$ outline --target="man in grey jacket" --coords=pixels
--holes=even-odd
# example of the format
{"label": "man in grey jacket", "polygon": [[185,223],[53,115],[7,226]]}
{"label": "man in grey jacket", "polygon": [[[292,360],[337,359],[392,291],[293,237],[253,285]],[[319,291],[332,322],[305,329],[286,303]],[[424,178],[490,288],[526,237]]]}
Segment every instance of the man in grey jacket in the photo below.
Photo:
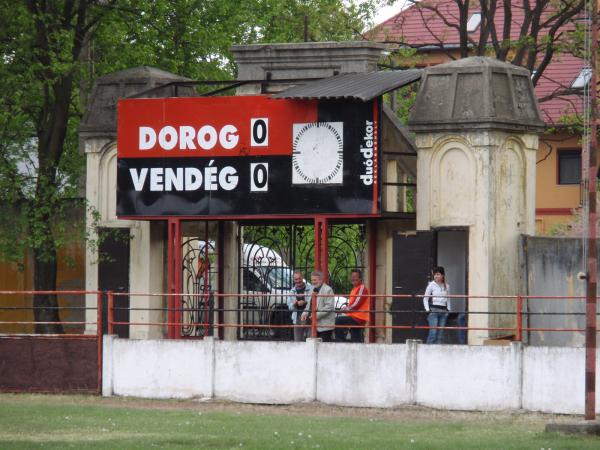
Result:
{"label": "man in grey jacket", "polygon": [[[316,294],[316,310],[317,337],[321,338],[323,342],[331,342],[335,324],[335,302],[334,293],[331,287],[323,282],[323,272],[316,270],[311,273],[311,283],[313,287],[313,293]],[[305,310],[302,314],[301,320],[306,321],[312,311],[311,307],[312,300],[315,296],[314,294],[309,300]],[[313,316],[312,320],[316,320]]]}

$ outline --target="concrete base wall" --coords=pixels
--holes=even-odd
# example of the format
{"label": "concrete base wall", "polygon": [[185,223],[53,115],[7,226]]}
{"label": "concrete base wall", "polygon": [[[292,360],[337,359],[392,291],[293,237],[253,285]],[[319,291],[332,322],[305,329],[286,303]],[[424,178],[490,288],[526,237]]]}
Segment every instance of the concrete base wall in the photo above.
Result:
{"label": "concrete base wall", "polygon": [[407,345],[393,345],[377,344],[365,346],[361,345],[326,343],[320,343],[318,347],[316,386],[317,384],[316,400],[330,404],[349,406],[390,407],[408,403],[409,399],[406,374]]}
{"label": "concrete base wall", "polygon": [[[529,347],[525,347],[523,354],[523,408],[547,412],[572,413],[583,413],[585,386],[585,348]],[[597,352],[596,361],[596,372],[600,374],[600,360]],[[596,392],[598,392],[600,384],[597,375]],[[596,412],[600,411],[597,400]]]}
{"label": "concrete base wall", "polygon": [[216,341],[215,346],[214,397],[243,402],[262,403],[289,403],[314,400],[316,347],[315,343],[259,342],[223,342]]}
{"label": "concrete base wall", "polygon": [[115,339],[111,342],[105,337],[103,373],[103,395],[118,395],[148,398],[181,398],[204,397],[209,398],[213,396],[213,361],[214,355],[213,342],[209,341],[128,340]]}
{"label": "concrete base wall", "polygon": [[499,410],[520,408],[520,367],[521,355],[520,346],[485,347],[481,346],[452,346],[449,352],[448,346],[432,345],[418,345],[417,359],[416,404],[444,409],[467,410]]}
{"label": "concrete base wall", "polygon": [[413,340],[401,345],[372,344],[366,345],[323,343],[317,340],[309,340],[305,343],[281,342],[234,342],[218,341],[208,338],[202,341],[126,340],[104,336],[103,396],[124,395],[152,398],[218,398],[242,402],[280,404],[315,401],[344,406],[369,407],[390,407],[413,404],[442,409],[467,410],[494,410],[519,409],[557,413],[582,414],[584,409],[584,352],[582,348],[523,347],[518,342],[506,347],[435,345],[423,345]]}

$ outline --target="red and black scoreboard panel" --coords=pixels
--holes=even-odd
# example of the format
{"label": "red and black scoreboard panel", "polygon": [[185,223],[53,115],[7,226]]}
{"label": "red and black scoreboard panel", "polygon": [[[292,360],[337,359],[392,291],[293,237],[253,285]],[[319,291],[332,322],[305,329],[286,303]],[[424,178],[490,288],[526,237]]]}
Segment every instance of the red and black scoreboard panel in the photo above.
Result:
{"label": "red and black scoreboard panel", "polygon": [[117,215],[121,217],[274,215],[301,214],[378,214],[380,206],[378,165],[379,157],[378,106],[376,102],[273,99],[262,96],[238,96],[230,97],[127,99],[118,102],[117,173]]}

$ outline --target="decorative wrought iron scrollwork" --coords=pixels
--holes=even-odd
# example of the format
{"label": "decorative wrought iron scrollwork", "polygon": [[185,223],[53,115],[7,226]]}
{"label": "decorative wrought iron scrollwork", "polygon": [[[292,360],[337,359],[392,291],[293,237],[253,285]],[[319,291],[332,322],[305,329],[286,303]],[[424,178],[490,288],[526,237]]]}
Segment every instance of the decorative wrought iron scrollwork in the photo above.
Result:
{"label": "decorative wrought iron scrollwork", "polygon": [[[248,325],[280,325],[291,324],[291,314],[287,308],[287,298],[289,291],[293,286],[293,270],[301,270],[308,280],[314,267],[315,256],[314,225],[290,224],[262,226],[248,225],[242,227],[243,240],[241,249],[240,268],[240,293],[244,294],[239,301],[239,323],[245,325],[239,332],[238,339],[265,340],[288,340],[292,338],[292,329],[283,327],[252,327]],[[342,296],[350,292],[350,271],[354,268],[363,268],[364,264],[366,244],[366,229],[364,224],[330,224],[329,229],[329,282],[336,293]]]}
{"label": "decorative wrought iron scrollwork", "polygon": [[330,224],[328,232],[329,260],[328,259],[329,279],[329,283],[332,287],[335,293],[341,295],[347,295],[352,288],[350,281],[350,274],[353,269],[364,269],[364,265],[366,248],[366,226],[363,224]]}
{"label": "decorative wrought iron scrollwork", "polygon": [[212,331],[214,304],[213,290],[216,283],[217,271],[216,259],[217,255],[213,243],[200,240],[196,238],[191,238],[183,242],[182,247],[182,284],[183,292],[181,304],[182,308],[182,320],[181,335],[186,336],[202,336],[212,335]]}

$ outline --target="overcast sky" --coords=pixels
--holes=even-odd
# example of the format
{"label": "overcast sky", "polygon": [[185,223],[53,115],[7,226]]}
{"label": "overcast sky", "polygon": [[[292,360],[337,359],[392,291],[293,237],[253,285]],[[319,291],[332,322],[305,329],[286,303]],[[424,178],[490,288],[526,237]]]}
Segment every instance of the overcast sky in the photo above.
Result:
{"label": "overcast sky", "polygon": [[392,6],[384,6],[379,8],[376,15],[374,22],[376,25],[392,17],[400,12],[406,4],[411,3],[406,0],[396,0]]}

